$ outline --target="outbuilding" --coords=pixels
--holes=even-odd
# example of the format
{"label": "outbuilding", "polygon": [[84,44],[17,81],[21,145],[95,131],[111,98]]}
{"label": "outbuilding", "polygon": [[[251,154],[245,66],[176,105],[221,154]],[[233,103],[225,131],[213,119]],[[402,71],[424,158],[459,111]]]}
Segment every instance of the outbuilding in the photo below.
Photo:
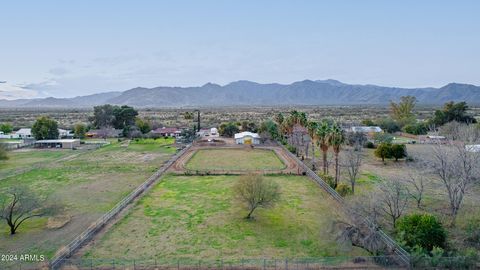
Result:
{"label": "outbuilding", "polygon": [[38,148],[56,148],[69,149],[73,149],[80,146],[80,140],[78,139],[53,139],[51,140],[39,140],[35,142],[35,147]]}
{"label": "outbuilding", "polygon": [[257,133],[247,132],[242,132],[240,133],[236,133],[234,136],[236,145],[237,144],[245,144],[249,145],[254,144],[260,144],[260,138],[261,138]]}

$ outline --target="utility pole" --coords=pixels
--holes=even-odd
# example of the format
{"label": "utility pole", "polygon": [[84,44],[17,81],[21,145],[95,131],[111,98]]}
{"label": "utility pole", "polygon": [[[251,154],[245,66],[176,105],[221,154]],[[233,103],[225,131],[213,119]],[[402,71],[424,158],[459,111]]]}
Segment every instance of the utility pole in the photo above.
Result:
{"label": "utility pole", "polygon": [[200,130],[200,110],[197,109],[193,111],[196,112],[197,112],[197,132],[201,131]]}

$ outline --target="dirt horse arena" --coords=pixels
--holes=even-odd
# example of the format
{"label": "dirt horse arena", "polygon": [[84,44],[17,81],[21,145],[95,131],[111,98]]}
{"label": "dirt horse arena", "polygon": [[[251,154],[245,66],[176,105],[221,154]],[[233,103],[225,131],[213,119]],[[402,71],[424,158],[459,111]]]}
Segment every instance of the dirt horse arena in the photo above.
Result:
{"label": "dirt horse arena", "polygon": [[[225,139],[221,138],[211,142],[205,141],[201,141],[196,143],[181,157],[170,167],[169,172],[181,174],[196,173],[221,174],[244,174],[253,172],[256,173],[283,174],[302,174],[303,171],[291,157],[280,146],[273,144],[268,144],[251,147],[250,145],[237,145],[230,139]],[[258,152],[261,150],[273,152],[283,164],[283,166],[274,168],[269,167],[263,168],[261,164],[256,168],[244,168],[240,165],[236,168],[216,168],[199,170],[188,168],[189,161],[190,163],[196,153],[204,150],[225,150],[226,153],[229,150],[235,150],[244,152],[246,157],[254,151]],[[240,161],[234,157],[238,156],[238,152],[231,156],[232,163]]]}

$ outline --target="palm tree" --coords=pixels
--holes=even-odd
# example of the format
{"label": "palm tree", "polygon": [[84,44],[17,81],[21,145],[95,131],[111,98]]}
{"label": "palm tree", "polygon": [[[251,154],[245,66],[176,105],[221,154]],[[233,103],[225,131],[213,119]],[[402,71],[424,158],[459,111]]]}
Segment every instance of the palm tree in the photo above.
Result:
{"label": "palm tree", "polygon": [[[312,167],[314,171],[315,169],[315,143],[317,138],[316,133],[316,132],[318,128],[318,123],[316,122],[310,121],[312,122],[308,122],[307,126],[307,130],[309,135],[311,139],[312,147]],[[308,158],[308,154],[307,152],[307,156]]]}
{"label": "palm tree", "polygon": [[316,131],[316,136],[315,136],[319,145],[323,155],[323,172],[324,174],[328,174],[327,158],[328,149],[330,145],[329,144],[329,136],[331,128],[330,124],[327,121],[323,120],[322,121],[319,125]]}
{"label": "palm tree", "polygon": [[336,123],[334,123],[332,127],[329,135],[328,138],[329,143],[332,147],[335,155],[335,189],[338,184],[339,178],[339,153],[341,149],[341,145],[345,142],[345,136],[343,131],[340,126]]}

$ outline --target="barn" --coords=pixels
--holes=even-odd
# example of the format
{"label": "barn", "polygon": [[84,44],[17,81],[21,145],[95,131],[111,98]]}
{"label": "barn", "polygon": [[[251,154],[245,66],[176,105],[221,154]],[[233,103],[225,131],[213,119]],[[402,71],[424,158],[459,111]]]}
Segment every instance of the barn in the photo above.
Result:
{"label": "barn", "polygon": [[69,149],[73,149],[80,146],[80,140],[78,139],[55,139],[53,140],[39,140],[35,142],[35,147],[38,148],[56,148]]}

